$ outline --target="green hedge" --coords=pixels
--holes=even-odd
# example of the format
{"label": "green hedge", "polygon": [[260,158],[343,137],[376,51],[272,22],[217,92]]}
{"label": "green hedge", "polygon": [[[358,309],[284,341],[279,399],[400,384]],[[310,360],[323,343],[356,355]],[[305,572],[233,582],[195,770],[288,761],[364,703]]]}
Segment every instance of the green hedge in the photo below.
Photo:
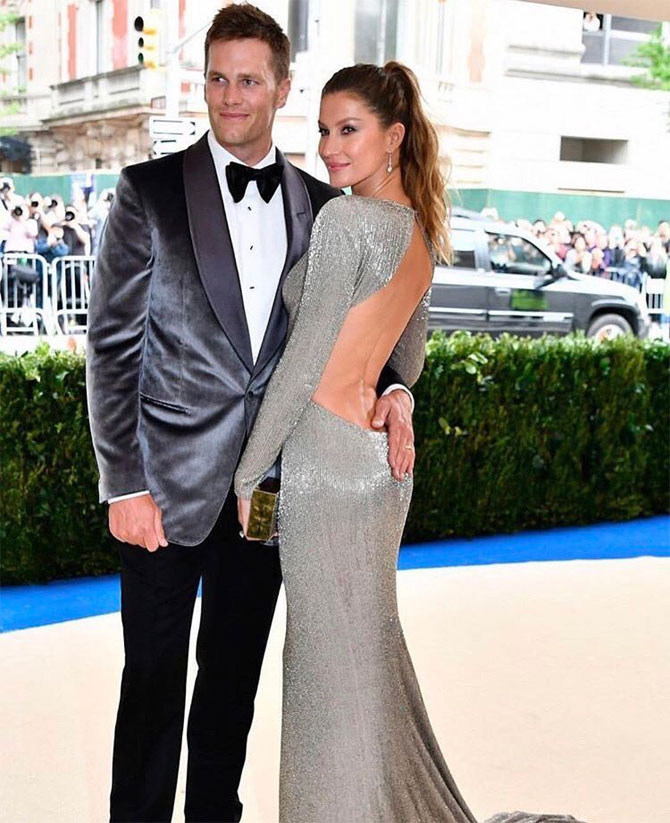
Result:
{"label": "green hedge", "polygon": [[[426,369],[415,391],[417,403],[415,422],[418,451],[415,494],[406,532],[407,540],[435,539],[450,535],[468,535],[607,520],[621,520],[670,510],[668,497],[670,406],[670,347],[662,343],[620,339],[597,346],[581,337],[534,340],[505,337],[498,340],[458,333],[448,338],[439,333],[429,341]],[[0,463],[3,475],[0,502],[1,577],[5,585],[116,571],[117,558],[106,533],[106,508],[97,504],[97,475],[86,418],[83,357],[41,348],[34,353],[17,357],[0,356]]]}
{"label": "green hedge", "polygon": [[457,333],[448,338],[439,333],[429,340],[427,366],[416,390],[415,425],[418,443],[415,495],[406,533],[407,540],[427,540],[452,535],[472,535],[623,519],[670,511],[668,434],[670,421],[669,373],[670,347],[662,342],[642,342],[626,337],[597,345],[581,336],[534,340],[503,335],[500,339]]}

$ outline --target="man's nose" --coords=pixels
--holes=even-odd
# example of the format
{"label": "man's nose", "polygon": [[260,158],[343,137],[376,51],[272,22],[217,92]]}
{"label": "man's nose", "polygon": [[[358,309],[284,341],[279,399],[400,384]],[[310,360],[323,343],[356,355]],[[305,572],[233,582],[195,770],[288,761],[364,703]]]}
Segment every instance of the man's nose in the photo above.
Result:
{"label": "man's nose", "polygon": [[223,101],[225,105],[232,106],[238,105],[241,101],[241,96],[235,84],[230,83],[225,86],[223,94]]}

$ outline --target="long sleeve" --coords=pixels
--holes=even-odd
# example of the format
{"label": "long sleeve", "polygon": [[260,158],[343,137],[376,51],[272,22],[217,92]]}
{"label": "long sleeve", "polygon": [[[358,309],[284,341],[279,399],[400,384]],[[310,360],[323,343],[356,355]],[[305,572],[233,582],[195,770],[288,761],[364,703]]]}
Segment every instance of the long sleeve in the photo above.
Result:
{"label": "long sleeve", "polygon": [[148,306],[152,264],[152,247],[150,231],[140,197],[124,169],[119,179],[115,200],[108,218],[92,284],[89,312],[89,328],[87,344],[87,390],[91,431],[100,474],[100,501],[148,488],[137,433],[139,418],[139,397],[138,388]]}
{"label": "long sleeve", "polygon": [[335,198],[324,206],[314,222],[308,254],[303,290],[285,350],[268,385],[263,402],[235,476],[235,492],[239,497],[249,498],[253,490],[274,463],[318,385],[352,302],[362,253],[361,240],[346,198]]}
{"label": "long sleeve", "polygon": [[410,388],[416,383],[420,376],[424,366],[429,312],[430,298],[431,293],[429,289],[418,305],[393,351],[387,365],[392,370],[398,375],[403,383]]}

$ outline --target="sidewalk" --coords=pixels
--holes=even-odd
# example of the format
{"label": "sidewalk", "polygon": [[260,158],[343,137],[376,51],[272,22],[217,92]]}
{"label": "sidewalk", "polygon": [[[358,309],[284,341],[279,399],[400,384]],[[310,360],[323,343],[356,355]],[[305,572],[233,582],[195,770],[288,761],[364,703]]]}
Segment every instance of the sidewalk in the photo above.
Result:
{"label": "sidewalk", "polygon": [[[670,638],[667,631],[670,596],[670,561],[666,556],[614,559],[503,563],[403,570],[398,577],[400,611],[407,639],[435,731],[456,780],[479,820],[499,810],[564,811],[591,823],[666,823],[670,816],[666,777],[670,772],[667,721],[670,711]],[[6,740],[0,772],[0,820],[7,823],[101,823],[106,820],[111,742],[122,660],[120,616],[116,613],[3,634],[0,641],[4,667],[0,719]],[[241,793],[245,808],[244,823],[276,823],[281,693],[281,658],[285,605],[281,597],[264,666]],[[182,821],[184,774],[182,769],[174,821]]]}

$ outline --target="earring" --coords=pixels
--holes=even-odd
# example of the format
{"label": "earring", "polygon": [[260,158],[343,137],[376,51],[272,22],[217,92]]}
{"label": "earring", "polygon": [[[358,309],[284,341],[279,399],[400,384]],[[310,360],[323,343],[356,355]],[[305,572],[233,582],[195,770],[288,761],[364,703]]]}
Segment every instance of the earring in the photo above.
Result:
{"label": "earring", "polygon": [[390,173],[393,171],[392,158],[392,153],[389,152],[388,155],[387,172]]}

